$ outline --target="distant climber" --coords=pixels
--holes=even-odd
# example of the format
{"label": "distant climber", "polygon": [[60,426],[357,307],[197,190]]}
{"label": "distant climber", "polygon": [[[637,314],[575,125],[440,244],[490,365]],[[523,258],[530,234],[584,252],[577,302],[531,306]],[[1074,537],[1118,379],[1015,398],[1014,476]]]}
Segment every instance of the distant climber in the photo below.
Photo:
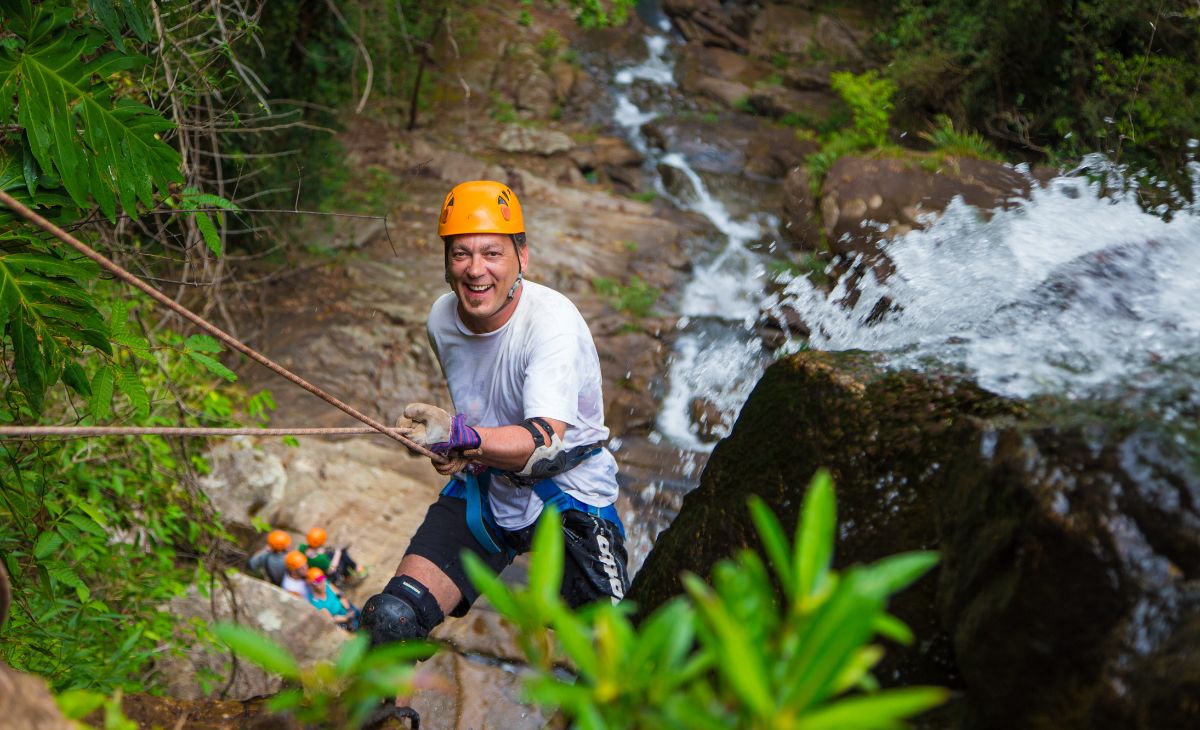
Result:
{"label": "distant climber", "polygon": [[248,561],[248,568],[254,573],[258,573],[275,585],[282,585],[286,573],[285,556],[291,544],[291,537],[287,532],[280,530],[272,530],[267,537],[267,545],[250,557]]}
{"label": "distant climber", "polygon": [[306,554],[309,566],[320,568],[325,574],[328,581],[335,585],[339,585],[348,580],[352,580],[358,577],[358,565],[349,554],[347,545],[335,548],[324,548],[328,536],[326,530],[320,527],[313,527],[306,535],[306,543],[300,545],[299,549]]}
{"label": "distant climber", "polygon": [[520,203],[508,185],[490,181],[472,181],[455,186],[443,203],[437,232],[444,242],[445,278],[452,291],[433,303],[426,330],[448,383],[457,416],[429,404],[409,403],[397,429],[450,460],[437,471],[452,477],[414,535],[393,579],[363,606],[362,622],[374,644],[424,637],[448,614],[463,616],[479,594],[466,575],[459,555],[470,549],[497,572],[530,547],[533,528],[546,503],[554,504],[562,515],[565,559],[562,593],[569,606],[623,598],[627,585],[625,535],[614,504],[618,494],[615,459],[603,445],[609,434],[604,422],[599,360],[588,326],[573,304],[559,292],[523,279],[530,257]]}
{"label": "distant climber", "polygon": [[310,593],[308,600],[315,608],[326,610],[340,627],[353,632],[357,627],[356,611],[348,605],[332,585],[328,584],[325,573],[319,567],[311,567],[305,572]]}
{"label": "distant climber", "polygon": [[307,560],[304,554],[296,549],[287,554],[285,559],[286,573],[281,585],[287,591],[302,598],[308,599],[310,594],[306,580]]}

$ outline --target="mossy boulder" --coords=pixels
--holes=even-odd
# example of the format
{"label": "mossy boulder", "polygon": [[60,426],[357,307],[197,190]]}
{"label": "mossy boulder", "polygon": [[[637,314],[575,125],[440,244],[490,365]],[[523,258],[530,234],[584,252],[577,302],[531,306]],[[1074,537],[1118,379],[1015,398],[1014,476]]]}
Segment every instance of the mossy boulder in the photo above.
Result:
{"label": "mossy boulder", "polygon": [[679,591],[679,574],[686,569],[705,576],[716,561],[758,542],[745,505],[749,493],[762,495],[789,529],[794,526],[805,488],[817,468],[829,467],[838,486],[839,530],[837,561],[844,566],[912,549],[940,549],[943,559],[940,569],[894,600],[892,610],[913,627],[919,640],[913,648],[891,647],[877,675],[884,684],[937,683],[965,690],[954,723],[963,728],[1184,727],[1200,706],[1200,478],[1186,448],[1135,414],[1057,401],[1017,402],[987,393],[962,376],[884,370],[872,354],[807,352],[783,360],[768,369],[744,408],[730,437],[717,445],[697,489],[687,496],[677,519],[659,538],[629,593],[644,614]]}

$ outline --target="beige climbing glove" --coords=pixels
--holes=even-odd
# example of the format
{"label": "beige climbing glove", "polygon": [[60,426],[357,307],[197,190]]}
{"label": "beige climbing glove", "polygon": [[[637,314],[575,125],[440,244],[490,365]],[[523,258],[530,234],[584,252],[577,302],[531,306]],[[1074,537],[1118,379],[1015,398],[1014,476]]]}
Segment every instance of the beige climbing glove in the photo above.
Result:
{"label": "beige climbing glove", "polygon": [[406,405],[402,417],[397,421],[396,430],[418,444],[427,448],[433,444],[448,442],[453,417],[446,411],[436,406],[420,402]]}

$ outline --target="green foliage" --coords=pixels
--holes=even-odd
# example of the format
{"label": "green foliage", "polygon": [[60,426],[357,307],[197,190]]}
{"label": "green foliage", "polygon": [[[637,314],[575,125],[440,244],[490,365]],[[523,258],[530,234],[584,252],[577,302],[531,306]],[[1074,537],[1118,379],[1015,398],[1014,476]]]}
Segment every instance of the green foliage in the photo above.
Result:
{"label": "green foliage", "polygon": [[595,277],[592,282],[594,290],[603,297],[617,310],[636,318],[649,317],[662,292],[634,275],[626,284],[607,277]]}
{"label": "green foliage", "polygon": [[[519,644],[535,671],[525,686],[530,699],[544,707],[561,710],[578,728],[898,728],[909,718],[946,701],[945,689],[921,686],[880,691],[870,672],[885,652],[872,642],[877,636],[910,644],[912,633],[885,610],[888,599],[920,578],[937,562],[935,553],[910,552],[839,573],[831,568],[836,527],[834,490],[828,475],[822,471],[809,486],[795,536],[789,541],[772,512],[756,497],[750,501],[751,514],[762,541],[766,562],[751,549],[714,567],[711,587],[695,575],[684,576],[687,595],[666,603],[635,628],[628,619],[629,606],[598,603],[576,612],[566,608],[558,594],[563,560],[561,526],[557,513],[549,507],[535,530],[528,588],[513,591],[472,554],[464,554],[468,575],[497,610],[513,623]],[[564,680],[555,667],[569,662],[575,676]]]}
{"label": "green foliage", "polygon": [[569,5],[575,13],[576,20],[580,26],[586,29],[597,29],[612,26],[621,26],[627,21],[629,11],[635,7],[637,0],[568,0]]}
{"label": "green foliage", "polygon": [[81,721],[98,710],[103,710],[103,730],[138,730],[137,723],[131,720],[124,714],[122,706],[122,690],[117,690],[110,698],[100,693],[82,689],[72,689],[57,695],[55,699],[63,716],[70,720]]}
{"label": "green foliage", "polygon": [[128,98],[115,98],[111,77],[140,69],[150,59],[118,50],[102,52],[105,37],[93,29],[77,24],[68,8],[51,3],[5,2],[6,27],[16,35],[17,42],[0,48],[0,98],[17,100],[16,106],[0,107],[0,123],[20,125],[32,159],[24,160],[29,196],[36,196],[37,179],[53,174],[80,209],[94,199],[110,221],[115,219],[117,202],[126,213],[136,218],[139,205],[151,207],[155,189],[164,194],[171,182],[182,182],[179,153],[157,136],[174,126],[150,107]]}
{"label": "green foliage", "polygon": [[880,39],[893,52],[890,74],[897,81],[905,113],[926,116],[940,112],[988,133],[990,139],[1027,154],[1054,154],[1067,157],[1104,150],[1132,168],[1145,167],[1185,182],[1186,140],[1200,136],[1200,65],[1200,7],[1188,0],[1100,0],[1084,3],[1042,3],[1031,0],[905,0],[896,6],[893,23]]}
{"label": "green foliage", "polygon": [[318,723],[323,727],[357,729],[382,700],[412,693],[413,662],[428,658],[436,651],[436,645],[430,642],[414,641],[368,649],[368,638],[363,634],[358,634],[345,644],[336,660],[302,667],[289,650],[270,639],[240,625],[224,623],[215,626],[214,632],[223,643],[241,657],[284,679],[288,686],[270,700],[268,706],[272,711],[293,716],[302,723]]}
{"label": "green foliage", "polygon": [[835,72],[832,76],[832,86],[851,111],[853,123],[851,128],[833,131],[827,135],[820,149],[806,159],[810,182],[814,195],[818,194],[825,176],[834,163],[842,156],[861,150],[886,147],[888,143],[887,133],[890,126],[890,116],[893,109],[892,98],[896,91],[896,86],[891,80],[880,77],[877,71],[872,70],[858,76],[845,72]]}
{"label": "green foliage", "polygon": [[956,129],[949,115],[938,115],[928,131],[920,133],[919,137],[932,144],[935,150],[943,154],[958,157],[971,157],[1001,161],[1000,155],[989,142],[976,132]]}

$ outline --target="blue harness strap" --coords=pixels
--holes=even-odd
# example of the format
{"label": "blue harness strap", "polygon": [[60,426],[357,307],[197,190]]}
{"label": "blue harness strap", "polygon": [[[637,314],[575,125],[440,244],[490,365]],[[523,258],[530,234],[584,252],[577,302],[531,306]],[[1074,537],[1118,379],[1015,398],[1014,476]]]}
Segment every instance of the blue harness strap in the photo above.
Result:
{"label": "blue harness strap", "polygon": [[[489,554],[508,553],[510,558],[516,555],[510,548],[497,544],[488,528],[501,535],[505,532],[496,522],[487,495],[488,487],[492,474],[490,469],[479,477],[465,472],[462,479],[455,477],[442,489],[442,495],[465,500],[467,526],[477,541]],[[583,512],[606,520],[615,525],[621,537],[625,539],[625,531],[615,504],[604,507],[596,507],[581,501],[565,492],[550,478],[532,485],[533,492],[547,505],[553,505],[560,513],[572,510]]]}

